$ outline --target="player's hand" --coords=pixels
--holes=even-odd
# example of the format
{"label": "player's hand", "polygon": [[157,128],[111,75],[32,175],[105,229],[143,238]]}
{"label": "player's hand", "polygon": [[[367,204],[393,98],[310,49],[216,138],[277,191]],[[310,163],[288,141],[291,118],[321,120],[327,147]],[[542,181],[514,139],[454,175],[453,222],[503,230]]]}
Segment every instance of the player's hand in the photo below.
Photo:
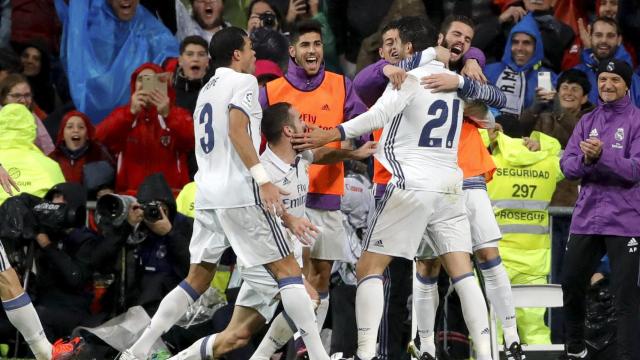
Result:
{"label": "player's hand", "polygon": [[13,195],[12,186],[16,191],[20,192],[20,189],[16,183],[2,166],[0,166],[0,184],[6,193],[7,193],[12,196]]}
{"label": "player's hand", "polygon": [[289,193],[283,190],[272,183],[268,182],[260,186],[260,197],[263,208],[270,213],[277,216],[281,216],[285,213],[285,209],[281,199],[281,195],[288,195]]}
{"label": "player's hand", "polygon": [[150,92],[143,90],[138,90],[132,95],[131,100],[130,112],[134,115],[138,114],[150,101],[149,95],[150,97]]}
{"label": "player's hand", "polygon": [[402,84],[407,77],[406,71],[396,66],[392,65],[385,65],[383,68],[383,73],[389,80],[392,85],[393,89],[400,90]]}
{"label": "player's hand", "polygon": [[591,25],[589,24],[585,27],[584,21],[581,17],[577,21],[578,25],[579,35],[584,49],[588,49],[591,48],[591,43],[590,36],[592,29]]}
{"label": "player's hand", "polygon": [[426,76],[421,78],[421,85],[423,85],[425,89],[431,89],[433,93],[442,92],[457,91],[459,83],[459,77],[455,74],[439,73]]}
{"label": "player's hand", "polygon": [[602,150],[602,143],[599,139],[595,138],[590,138],[584,141],[581,141],[579,145],[585,157],[585,163],[588,164],[594,163],[600,157]]}
{"label": "player's hand", "polygon": [[127,222],[133,227],[142,222],[143,220],[144,213],[139,203],[135,202],[133,202],[130,206],[128,211],[127,218]]}
{"label": "player's hand", "polygon": [[302,151],[321,147],[331,142],[339,141],[341,137],[338,129],[336,128],[324,130],[313,124],[307,124],[307,132],[298,134],[294,134],[291,141],[295,150]]}
{"label": "player's hand", "polygon": [[159,114],[166,118],[169,114],[169,97],[158,90],[154,89],[149,95],[150,101],[157,109],[158,113]]}
{"label": "player's hand", "polygon": [[376,153],[378,142],[372,141],[367,141],[366,143],[361,146],[357,149],[352,151],[351,154],[353,159],[358,160],[363,160],[371,156]]}
{"label": "player's hand", "polygon": [[291,215],[287,214],[287,216],[283,217],[284,223],[287,228],[294,234],[303,245],[312,246],[319,234],[319,231],[316,226],[311,223],[307,218],[303,217],[298,217]]}
{"label": "player's hand", "polygon": [[499,19],[500,24],[507,22],[511,22],[516,23],[520,21],[525,15],[526,17],[527,11],[523,7],[519,6],[511,6],[504,11],[500,14]]}
{"label": "player's hand", "polygon": [[483,73],[482,69],[476,59],[469,59],[465,61],[465,64],[461,72],[461,75],[465,76],[479,82],[483,84],[487,84],[487,79]]}
{"label": "player's hand", "polygon": [[154,222],[152,222],[145,220],[144,221],[148,228],[154,233],[160,236],[163,236],[169,233],[172,229],[172,225],[167,216],[162,206],[159,207],[162,218]]}
{"label": "player's hand", "polygon": [[435,60],[439,61],[443,63],[447,66],[447,68],[450,61],[451,54],[450,50],[445,47],[439,45],[434,47],[434,48],[436,52],[436,56]]}
{"label": "player's hand", "polygon": [[556,91],[548,91],[541,87],[537,87],[539,88],[536,88],[536,98],[538,102],[552,102],[556,94]]}
{"label": "player's hand", "polygon": [[540,150],[541,149],[540,142],[534,139],[532,139],[528,137],[523,137],[523,144],[527,147],[529,151],[535,152]]}

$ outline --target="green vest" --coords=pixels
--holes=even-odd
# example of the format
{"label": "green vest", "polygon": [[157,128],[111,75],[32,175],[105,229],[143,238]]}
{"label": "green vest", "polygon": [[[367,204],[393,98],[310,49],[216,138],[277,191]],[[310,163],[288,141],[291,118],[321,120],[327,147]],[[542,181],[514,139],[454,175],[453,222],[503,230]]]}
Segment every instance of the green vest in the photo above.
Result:
{"label": "green vest", "polygon": [[493,152],[493,158],[497,168],[492,181],[487,185],[496,219],[500,227],[503,237],[500,243],[500,252],[505,265],[518,272],[533,275],[547,275],[550,269],[550,236],[548,207],[556,187],[556,183],[563,179],[559,164],[560,146],[558,140],[538,132],[533,132],[531,138],[540,141],[541,151],[530,152],[523,144],[522,139],[512,139],[502,133],[498,134],[496,147]]}

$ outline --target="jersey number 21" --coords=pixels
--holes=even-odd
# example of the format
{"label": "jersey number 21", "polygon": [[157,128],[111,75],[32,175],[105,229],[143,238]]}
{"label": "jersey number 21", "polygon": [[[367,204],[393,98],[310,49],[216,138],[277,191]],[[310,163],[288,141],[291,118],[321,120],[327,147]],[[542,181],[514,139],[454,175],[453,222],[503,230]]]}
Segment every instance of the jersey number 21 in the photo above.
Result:
{"label": "jersey number 21", "polygon": [[[428,108],[428,116],[438,116],[427,121],[422,130],[418,145],[422,147],[439,148],[443,147],[443,139],[439,137],[432,137],[432,131],[446,125],[449,114],[449,108],[447,102],[443,100],[437,100]],[[457,128],[458,116],[460,105],[460,100],[456,99],[453,102],[453,107],[452,120],[446,138],[445,148],[452,148]]]}

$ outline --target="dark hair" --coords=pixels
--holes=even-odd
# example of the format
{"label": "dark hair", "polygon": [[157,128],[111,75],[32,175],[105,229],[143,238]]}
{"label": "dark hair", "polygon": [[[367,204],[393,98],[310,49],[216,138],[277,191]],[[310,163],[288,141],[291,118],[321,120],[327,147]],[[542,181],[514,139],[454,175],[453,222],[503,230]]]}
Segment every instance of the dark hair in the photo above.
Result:
{"label": "dark hair", "polygon": [[270,60],[277,64],[282,68],[286,68],[289,57],[288,52],[288,39],[278,31],[268,28],[261,27],[255,30],[249,35],[253,45],[253,49],[256,53],[256,60]]}
{"label": "dark hair", "polygon": [[600,17],[595,18],[592,23],[592,31],[593,33],[593,28],[597,22],[602,22],[610,25],[614,27],[616,32],[616,34],[621,35],[621,30],[619,25],[617,21],[614,19],[606,17],[598,16]]}
{"label": "dark hair", "polygon": [[289,123],[289,111],[291,107],[291,104],[284,102],[280,102],[270,106],[263,111],[263,115],[261,123],[261,130],[268,142],[274,142],[279,140],[281,136],[283,127]]}
{"label": "dark hair", "polygon": [[12,49],[8,48],[0,48],[0,71],[6,71],[10,73],[20,73],[22,70],[22,65],[20,59],[16,53]]}
{"label": "dark hair", "polygon": [[578,84],[582,88],[585,95],[589,94],[591,90],[591,85],[587,76],[585,72],[577,69],[569,69],[561,74],[557,80],[557,89],[558,91],[562,83],[573,83]]}
{"label": "dark hair", "polygon": [[245,39],[248,35],[243,29],[233,26],[222,29],[214,34],[209,45],[209,53],[214,67],[229,66],[232,61],[234,52],[237,50],[242,50],[245,43]]}
{"label": "dark hair", "polygon": [[458,22],[463,23],[467,25],[473,29],[475,28],[475,25],[472,19],[463,15],[459,15],[453,14],[446,17],[441,24],[440,31],[441,34],[446,35],[450,28],[452,23],[454,22]]}
{"label": "dark hair", "polygon": [[184,38],[180,44],[180,54],[184,54],[183,53],[188,45],[197,45],[202,47],[206,50],[208,50],[208,45],[206,40],[200,36],[196,35],[191,35],[193,36],[188,36]]}
{"label": "dark hair", "polygon": [[398,29],[400,38],[403,43],[412,43],[413,51],[416,52],[421,51],[431,46],[434,46],[437,42],[437,35],[434,28],[430,22],[426,17],[412,16],[402,17],[398,22],[399,24]]}
{"label": "dark hair", "polygon": [[296,43],[302,35],[313,32],[320,34],[322,40],[322,24],[316,20],[310,19],[305,19],[297,22],[294,25],[290,35],[290,42],[292,45]]}
{"label": "dark hair", "polygon": [[381,30],[380,34],[382,35],[388,31],[391,30],[397,30],[399,27],[399,21],[400,20],[396,19],[388,22]]}
{"label": "dark hair", "polygon": [[0,104],[4,104],[8,95],[12,88],[19,84],[24,83],[29,84],[27,78],[21,74],[17,73],[14,73],[9,75],[4,79],[0,83]]}

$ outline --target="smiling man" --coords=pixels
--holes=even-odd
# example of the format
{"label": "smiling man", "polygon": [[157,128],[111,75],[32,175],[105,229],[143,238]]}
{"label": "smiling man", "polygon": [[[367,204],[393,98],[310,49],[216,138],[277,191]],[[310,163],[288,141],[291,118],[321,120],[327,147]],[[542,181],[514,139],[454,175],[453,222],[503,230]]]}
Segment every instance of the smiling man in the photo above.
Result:
{"label": "smiling man", "polygon": [[[284,76],[270,82],[260,90],[260,101],[263,107],[280,102],[288,102],[300,111],[302,120],[306,123],[325,128],[332,128],[366,111],[366,107],[354,91],[351,81],[342,75],[326,71],[324,67],[322,29],[321,24],[314,20],[304,20],[297,23],[291,35],[291,44],[289,48],[290,59],[287,72]],[[311,284],[320,294],[321,302],[317,311],[318,325],[321,327],[326,317],[329,304],[329,282],[332,265],[335,260],[348,260],[343,251],[346,234],[342,224],[342,214],[340,210],[341,197],[344,190],[344,172],[342,163],[331,165],[310,165],[309,170],[309,191],[306,202],[308,219],[321,230],[319,237],[311,248],[308,279]],[[333,142],[327,146],[334,148],[340,148],[340,142]]]}
{"label": "smiling man", "polygon": [[[591,26],[590,38],[591,48],[583,50],[581,56],[582,63],[574,68],[584,71],[587,75],[591,84],[591,90],[589,93],[589,101],[597,105],[599,96],[597,82],[597,74],[598,66],[601,62],[613,59],[622,60],[632,65],[631,57],[621,44],[622,40],[619,26],[615,19],[604,17],[600,17],[595,19]],[[640,106],[640,94],[638,90],[640,85],[640,79],[637,75],[633,75],[630,81],[631,98],[636,106]]]}

